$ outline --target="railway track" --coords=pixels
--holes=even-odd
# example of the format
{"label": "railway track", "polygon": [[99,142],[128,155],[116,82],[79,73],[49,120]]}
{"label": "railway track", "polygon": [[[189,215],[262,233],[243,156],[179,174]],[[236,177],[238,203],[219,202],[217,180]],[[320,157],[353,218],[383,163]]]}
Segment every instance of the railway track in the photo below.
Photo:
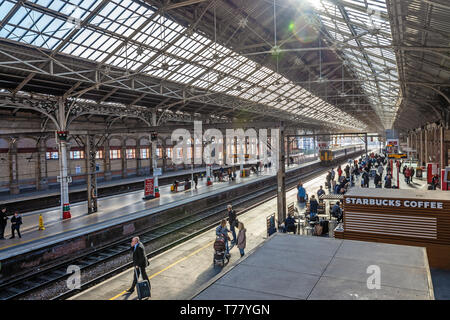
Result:
{"label": "railway track", "polygon": [[[70,276],[67,272],[69,265],[79,266],[81,274],[93,269],[101,264],[126,255],[130,256],[130,248],[129,241],[122,240],[101,248],[83,256],[22,278],[5,283],[0,286],[0,300],[20,299],[46,288],[58,282],[67,280]],[[153,257],[169,249],[214,227],[226,214],[226,206],[229,200],[200,211],[194,215],[171,222],[145,231],[138,235],[145,246],[152,244],[164,237],[171,236],[176,238],[169,243],[153,249],[148,253],[148,257]],[[277,185],[265,187],[247,195],[242,195],[232,200],[233,206],[243,208],[236,213],[242,214],[258,206],[276,196]],[[128,256],[128,262],[106,272],[85,282],[77,289],[69,289],[51,298],[54,299],[66,299],[131,267],[131,260]],[[323,173],[329,167],[323,167],[286,179],[286,190],[292,190],[296,185],[298,179],[309,180]],[[183,231],[190,228],[194,230],[185,235]]]}

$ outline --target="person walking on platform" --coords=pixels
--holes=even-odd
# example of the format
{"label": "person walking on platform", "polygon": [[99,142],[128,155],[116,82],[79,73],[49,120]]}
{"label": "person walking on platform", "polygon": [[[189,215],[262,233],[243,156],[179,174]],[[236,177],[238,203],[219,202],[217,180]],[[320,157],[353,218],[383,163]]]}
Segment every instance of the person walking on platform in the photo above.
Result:
{"label": "person walking on platform", "polygon": [[392,188],[392,182],[390,174],[388,174],[387,176],[386,174],[384,188]]}
{"label": "person walking on platform", "polygon": [[351,166],[347,165],[344,170],[346,177],[347,178],[351,177],[350,176],[350,167]]}
{"label": "person walking on platform", "polygon": [[380,177],[380,179],[382,179],[384,168],[382,165],[379,165],[377,170]]}
{"label": "person walking on platform", "polygon": [[413,183],[413,177],[415,173],[415,171],[413,167],[410,167],[410,182]]}
{"label": "person walking on platform", "polygon": [[6,227],[8,218],[7,211],[6,207],[3,207],[0,212],[0,240],[4,240],[4,231]]}
{"label": "person walking on platform", "polygon": [[337,169],[338,177],[338,181],[339,181],[342,174],[342,170],[340,164]]}
{"label": "person walking on platform", "polygon": [[16,211],[11,219],[11,234],[12,234],[10,238],[11,239],[15,238],[15,232],[16,230],[20,239],[21,237],[20,230],[20,226],[22,223],[22,218],[18,213],[17,211]]}
{"label": "person walking on platform", "polygon": [[144,245],[140,241],[139,237],[133,237],[131,244],[131,249],[133,253],[133,265],[137,272],[134,272],[134,276],[132,286],[126,291],[129,293],[133,293],[138,280],[137,277],[142,273],[142,278],[150,283],[149,279],[146,273],[146,268],[149,264],[146,253]]}
{"label": "person walking on platform", "polygon": [[332,193],[337,193],[335,192],[336,186],[336,182],[333,178],[333,180],[331,180],[331,190],[334,192]]}
{"label": "person walking on platform", "polygon": [[243,257],[245,253],[244,250],[246,246],[246,230],[243,223],[239,221],[238,225],[239,233],[238,232],[237,242],[237,246],[240,252],[240,256]]}
{"label": "person walking on platform", "polygon": [[363,182],[363,187],[364,187],[368,188],[369,186],[369,182],[370,178],[369,177],[369,173],[366,171],[365,170],[362,176]]}
{"label": "person walking on platform", "polygon": [[439,184],[439,177],[436,173],[435,175],[433,175],[431,183],[431,190],[436,190],[436,189]]}
{"label": "person walking on platform", "polygon": [[404,173],[405,179],[407,184],[410,184],[410,170],[409,168],[405,166],[405,168],[406,168]]}
{"label": "person walking on platform", "polygon": [[198,181],[198,176],[199,175],[195,174],[193,180],[195,185],[195,189],[197,189]]}
{"label": "person walking on platform", "polygon": [[381,188],[381,182],[382,180],[380,174],[377,173],[374,178],[375,189],[376,188]]}
{"label": "person walking on platform", "polygon": [[232,205],[230,204],[227,205],[228,215],[228,222],[230,226],[230,230],[233,236],[233,241],[232,239],[231,243],[233,246],[236,242],[236,235],[235,228],[237,223],[236,214],[235,210],[232,209]]}

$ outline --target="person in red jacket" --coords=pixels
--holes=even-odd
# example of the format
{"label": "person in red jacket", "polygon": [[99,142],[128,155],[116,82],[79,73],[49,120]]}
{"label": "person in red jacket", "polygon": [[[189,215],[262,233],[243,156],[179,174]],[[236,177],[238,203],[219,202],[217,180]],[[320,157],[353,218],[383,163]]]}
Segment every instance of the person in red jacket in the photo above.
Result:
{"label": "person in red jacket", "polygon": [[407,184],[410,184],[410,180],[411,172],[409,168],[406,168],[405,173],[405,177]]}
{"label": "person in red jacket", "polygon": [[342,170],[340,166],[339,165],[337,170],[338,176],[338,181],[340,181],[340,177],[341,177],[343,171]]}

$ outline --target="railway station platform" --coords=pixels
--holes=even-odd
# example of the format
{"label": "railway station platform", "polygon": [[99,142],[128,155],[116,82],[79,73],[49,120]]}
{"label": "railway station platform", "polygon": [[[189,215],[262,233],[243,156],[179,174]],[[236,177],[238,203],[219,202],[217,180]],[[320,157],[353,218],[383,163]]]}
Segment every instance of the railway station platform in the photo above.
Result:
{"label": "railway station platform", "polygon": [[[419,178],[417,177],[413,177],[413,181],[409,184],[406,183],[405,178],[402,172],[399,172],[398,181],[397,180],[397,175],[398,167],[394,166],[392,177],[392,184],[396,186],[399,182],[399,189],[416,189],[414,190],[420,189],[427,190],[428,185],[427,183],[426,172],[423,173],[423,177]],[[362,177],[360,175],[355,184],[355,188],[361,188],[361,181]],[[369,188],[375,188],[374,180],[372,176],[369,183]],[[382,184],[384,188],[384,179],[386,175],[387,170],[385,165],[384,168],[382,180]]]}
{"label": "railway station platform", "polygon": [[[342,293],[334,291],[318,291],[309,299],[331,299],[335,298],[346,299],[390,299],[394,298],[415,299],[432,299],[434,295],[432,290],[433,286],[421,249],[414,247],[390,246],[387,252],[385,245],[367,244],[360,246],[354,240],[345,245],[338,240],[320,237],[303,237],[280,234],[280,239],[289,238],[290,243],[284,243],[276,248],[277,254],[287,257],[286,250],[305,253],[294,260],[294,271],[281,271],[290,275],[300,272],[312,273],[321,287],[330,285],[325,280],[333,281],[335,289],[339,288],[347,290]],[[265,256],[253,257],[255,251],[267,241],[267,233],[265,217],[276,210],[276,197],[238,216],[239,221],[243,222],[247,231],[247,244],[244,258],[240,258],[238,249],[234,247],[230,250],[231,256],[230,262],[223,268],[213,266],[213,242],[215,238],[214,228],[198,236],[150,259],[150,265],[147,269],[152,288],[151,300],[184,299],[207,299],[202,292],[217,280],[227,277],[230,272],[253,259],[258,265],[258,273],[263,268]],[[129,294],[125,291],[130,287],[133,277],[133,270],[129,269],[81,293],[70,298],[70,300],[137,300],[136,292]],[[378,264],[382,271],[381,290],[364,291],[362,277],[367,280],[366,269],[355,270],[359,272],[338,273],[344,270],[343,265],[348,259],[352,261],[352,271],[366,263]],[[298,294],[290,297],[286,291],[276,297],[268,293],[253,291],[239,296],[239,292],[226,299],[299,299]],[[305,182],[304,187],[309,194],[314,194],[323,183],[326,172]],[[325,251],[311,255],[295,241],[318,243],[314,247]],[[435,292],[437,298],[446,298],[450,287],[448,282],[440,284],[439,292]],[[297,192],[295,188],[287,192],[287,203],[295,202]],[[437,279],[444,280],[448,277],[448,273],[435,270]],[[326,258],[339,268],[331,272],[327,267]],[[338,248],[340,257],[331,259],[329,254]],[[225,291],[233,288],[234,284],[221,283]],[[270,273],[282,273],[272,269],[264,269]],[[391,281],[400,287],[392,287]],[[333,246],[327,241],[340,244]],[[216,295],[213,299],[223,299]],[[387,269],[389,274],[382,272]],[[365,245],[373,246],[368,249]],[[320,265],[321,269],[313,265]],[[356,287],[362,291],[355,291]],[[357,266],[353,262],[358,262]]]}
{"label": "railway station platform", "polygon": [[433,287],[425,248],[358,241],[334,239],[330,238],[280,234],[276,233],[256,248],[245,259],[241,259],[237,265],[217,276],[212,280],[194,296],[193,300],[281,300],[299,299],[304,300],[395,300],[430,300],[434,299]]}
{"label": "railway station platform", "polygon": [[[212,186],[206,186],[206,179],[199,179],[198,188],[174,193],[170,191],[170,185],[160,187],[161,198],[143,201],[143,190],[98,199],[98,212],[87,215],[84,202],[76,204],[71,207],[72,218],[67,220],[61,220],[59,207],[31,212],[23,215],[22,238],[8,239],[10,235],[10,228],[5,229],[5,240],[0,241],[0,260],[25,253],[42,247],[69,239],[123,222],[132,220],[143,215],[147,215],[219,193],[226,192],[237,186],[264,179],[274,174],[268,171],[259,175],[252,175],[246,178],[237,177],[235,182],[214,182]],[[287,171],[309,166],[318,163],[319,159],[299,165],[291,165]],[[39,220],[39,214],[42,214],[45,225],[45,230],[38,230]]]}
{"label": "railway station platform", "polygon": [[[40,191],[30,191],[17,194],[0,194],[0,205],[5,205],[16,202],[37,199],[41,197],[56,196],[60,195],[59,182],[49,189]],[[126,178],[114,179],[107,181],[97,181],[97,188],[100,189],[111,187],[131,184],[144,181],[149,176],[135,176]],[[189,175],[193,172],[195,174],[205,173],[206,171],[205,166],[200,168],[194,168],[194,170],[189,169],[163,172],[159,178],[160,180]],[[73,193],[77,192],[86,191],[86,184],[69,184],[69,193]],[[212,170],[217,170],[221,166],[214,166]],[[228,168],[230,166],[224,166],[224,168]]]}
{"label": "railway station platform", "polygon": [[[150,259],[150,265],[147,269],[152,288],[152,300],[190,299],[203,286],[220,273],[226,271],[239,261],[239,250],[234,246],[230,251],[231,255],[230,262],[223,269],[219,267],[214,268],[212,263],[213,255],[213,243],[215,239],[215,229],[211,229],[199,235],[194,238]],[[136,290],[132,295],[125,292],[131,285],[133,278],[133,270],[129,269],[69,299],[73,300],[137,300]],[[276,211],[277,198],[273,198],[237,217],[242,222],[247,230],[247,246],[245,250],[246,254],[263,242],[267,238],[266,216]],[[324,182],[326,172],[313,178],[305,180],[304,186],[308,193],[315,193]],[[295,188],[286,192],[287,203],[291,203],[296,201],[297,190]]]}

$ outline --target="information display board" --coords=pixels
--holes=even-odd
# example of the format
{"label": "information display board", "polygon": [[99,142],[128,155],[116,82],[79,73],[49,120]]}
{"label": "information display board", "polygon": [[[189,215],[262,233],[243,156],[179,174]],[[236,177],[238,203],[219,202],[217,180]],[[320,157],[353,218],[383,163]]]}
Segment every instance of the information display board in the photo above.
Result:
{"label": "information display board", "polygon": [[145,184],[144,195],[145,198],[150,197],[154,197],[154,178],[149,178],[145,180]]}

